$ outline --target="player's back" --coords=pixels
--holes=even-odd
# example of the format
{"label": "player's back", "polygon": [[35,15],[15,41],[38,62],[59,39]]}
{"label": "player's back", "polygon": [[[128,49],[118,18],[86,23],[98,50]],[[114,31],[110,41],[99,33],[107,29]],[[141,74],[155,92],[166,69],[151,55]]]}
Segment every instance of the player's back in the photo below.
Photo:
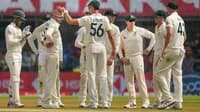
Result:
{"label": "player's back", "polygon": [[168,48],[183,48],[184,46],[183,47],[184,42],[185,38],[184,40],[185,30],[185,24],[183,20],[178,14],[179,13],[175,12],[173,13],[169,16],[168,16],[166,20],[168,22],[166,22],[168,27],[172,27],[172,37],[168,46]]}
{"label": "player's back", "polygon": [[83,17],[79,20],[79,24],[80,26],[84,26],[86,29],[86,35],[87,35],[85,39],[86,45],[93,44],[91,43],[99,42],[104,43],[105,41],[107,29],[108,30],[112,29],[110,28],[108,18],[98,13],[96,13],[88,16]]}

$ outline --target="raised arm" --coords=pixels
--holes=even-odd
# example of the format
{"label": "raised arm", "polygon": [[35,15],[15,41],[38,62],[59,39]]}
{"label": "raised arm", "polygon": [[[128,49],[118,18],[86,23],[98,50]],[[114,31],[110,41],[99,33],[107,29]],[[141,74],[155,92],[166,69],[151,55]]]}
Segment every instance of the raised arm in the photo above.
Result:
{"label": "raised arm", "polygon": [[38,33],[35,29],[33,33],[32,32],[32,37],[28,38],[28,42],[30,47],[35,54],[37,55],[39,53],[37,48],[34,42],[37,38],[37,33]]}

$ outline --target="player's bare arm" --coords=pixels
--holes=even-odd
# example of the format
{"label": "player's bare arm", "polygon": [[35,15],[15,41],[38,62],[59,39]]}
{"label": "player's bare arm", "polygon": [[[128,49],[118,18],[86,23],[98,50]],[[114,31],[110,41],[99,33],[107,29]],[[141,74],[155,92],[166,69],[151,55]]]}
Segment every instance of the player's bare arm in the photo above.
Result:
{"label": "player's bare arm", "polygon": [[69,14],[67,10],[63,7],[56,7],[63,12],[65,17],[65,19],[68,24],[75,25],[79,25],[78,20],[77,19],[73,19]]}
{"label": "player's bare arm", "polygon": [[124,44],[123,40],[121,40],[120,49],[121,47],[122,59],[121,57],[122,62],[126,65],[130,64],[130,62],[128,58],[126,57],[125,52]]}
{"label": "player's bare arm", "polygon": [[[112,48],[112,53],[110,58],[109,59],[115,60],[114,59],[116,55],[116,49],[115,45],[114,40],[111,34],[111,30],[108,30],[107,33],[108,33],[108,37],[110,41]],[[112,64],[112,63],[111,62],[111,64]]]}
{"label": "player's bare arm", "polygon": [[187,35],[185,31],[184,34],[184,43],[187,39]]}
{"label": "player's bare arm", "polygon": [[162,58],[164,58],[165,54],[165,51],[170,41],[172,34],[172,28],[171,27],[167,27],[167,34],[165,40],[164,48],[163,48],[162,52],[161,56],[162,54]]}

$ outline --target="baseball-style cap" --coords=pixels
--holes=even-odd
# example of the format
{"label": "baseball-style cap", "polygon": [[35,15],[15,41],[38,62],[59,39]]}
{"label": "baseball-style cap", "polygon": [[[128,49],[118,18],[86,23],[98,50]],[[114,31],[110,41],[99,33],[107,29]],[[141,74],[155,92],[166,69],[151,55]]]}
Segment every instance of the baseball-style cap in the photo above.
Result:
{"label": "baseball-style cap", "polygon": [[111,9],[107,9],[104,14],[106,16],[117,16],[116,12],[115,11]]}
{"label": "baseball-style cap", "polygon": [[176,2],[172,2],[172,1],[168,3],[167,6],[167,7],[175,10],[178,9],[178,4]]}
{"label": "baseball-style cap", "polygon": [[157,10],[155,13],[155,17],[164,17],[162,18],[166,17],[166,12],[163,10]]}
{"label": "baseball-style cap", "polygon": [[93,6],[95,9],[99,9],[100,5],[100,2],[97,0],[93,0],[87,5],[89,6]]}
{"label": "baseball-style cap", "polygon": [[136,20],[136,17],[135,16],[131,14],[132,15],[125,16],[125,20],[128,21],[130,21],[131,22]]}
{"label": "baseball-style cap", "polygon": [[14,17],[18,17],[22,20],[25,21],[26,19],[25,20],[25,15],[24,11],[20,10],[17,10],[13,12],[12,15]]}

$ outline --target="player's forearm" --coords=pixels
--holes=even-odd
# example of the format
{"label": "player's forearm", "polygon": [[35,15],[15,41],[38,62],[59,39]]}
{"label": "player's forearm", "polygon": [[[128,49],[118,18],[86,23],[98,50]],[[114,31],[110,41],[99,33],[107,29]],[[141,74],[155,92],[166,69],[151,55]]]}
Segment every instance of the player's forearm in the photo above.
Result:
{"label": "player's forearm", "polygon": [[85,45],[80,42],[75,42],[74,46],[77,48],[83,48],[84,46]]}
{"label": "player's forearm", "polygon": [[167,28],[167,34],[165,40],[165,42],[163,50],[165,50],[167,47],[170,41],[171,35],[172,37],[171,28]]}
{"label": "player's forearm", "polygon": [[83,48],[85,46],[83,45],[85,44],[81,43],[82,39],[82,35],[78,35],[75,41],[74,46],[77,48]]}
{"label": "player's forearm", "polygon": [[116,48],[113,37],[112,38],[111,31],[108,31],[108,37],[112,47],[112,57],[115,57],[116,53],[115,55],[116,51]]}
{"label": "player's forearm", "polygon": [[13,46],[20,42],[21,39],[16,39],[12,36],[5,37],[7,38],[7,44],[11,46]]}
{"label": "player's forearm", "polygon": [[187,39],[187,35],[185,31],[184,36],[184,43]]}
{"label": "player's forearm", "polygon": [[148,52],[149,50],[150,52],[155,44],[155,37],[152,33],[150,40],[149,46],[147,48]]}
{"label": "player's forearm", "polygon": [[31,49],[36,55],[38,54],[38,50],[35,45],[34,42],[33,37],[32,37],[28,39],[28,42]]}
{"label": "player's forearm", "polygon": [[70,13],[66,12],[64,14],[66,22],[69,24],[74,25],[79,25],[78,22],[78,20],[77,19],[73,19],[69,14]]}

